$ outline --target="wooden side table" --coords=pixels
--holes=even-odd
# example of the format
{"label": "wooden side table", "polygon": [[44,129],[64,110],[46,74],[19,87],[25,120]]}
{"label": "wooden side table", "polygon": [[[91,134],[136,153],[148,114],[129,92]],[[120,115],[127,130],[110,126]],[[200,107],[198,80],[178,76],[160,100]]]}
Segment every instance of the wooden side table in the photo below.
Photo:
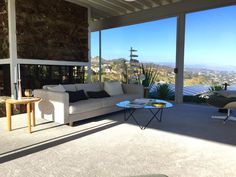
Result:
{"label": "wooden side table", "polygon": [[31,133],[31,109],[32,111],[32,123],[34,127],[35,125],[35,102],[42,100],[40,99],[42,98],[30,97],[23,97],[23,98],[19,100],[13,99],[8,99],[5,101],[6,107],[7,126],[7,130],[10,131],[12,130],[11,121],[11,114],[12,116],[11,109],[11,105],[23,104],[26,105],[27,109],[28,126],[29,133]]}

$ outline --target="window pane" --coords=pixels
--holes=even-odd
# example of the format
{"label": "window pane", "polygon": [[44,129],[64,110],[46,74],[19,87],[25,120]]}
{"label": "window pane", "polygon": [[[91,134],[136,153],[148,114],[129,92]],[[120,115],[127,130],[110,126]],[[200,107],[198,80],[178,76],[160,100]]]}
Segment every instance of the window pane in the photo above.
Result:
{"label": "window pane", "polygon": [[98,82],[99,80],[99,32],[92,32],[91,35],[91,66],[92,78],[92,82]]}
{"label": "window pane", "polygon": [[9,96],[11,95],[10,76],[10,65],[0,65],[0,96]]}
{"label": "window pane", "polygon": [[[141,68],[143,64],[146,71],[150,71],[156,76],[154,80],[155,83],[160,85],[167,84],[169,88],[173,98],[174,93],[175,75],[173,71],[175,65],[176,45],[176,28],[177,18],[169,18],[165,19],[151,22],[128,26],[111,29],[106,30],[102,31],[102,66],[103,70],[102,77],[103,81],[110,80],[118,80],[126,83],[127,81],[130,83],[141,83],[139,77],[142,72]],[[153,96],[157,97],[157,92],[155,92]]]}
{"label": "window pane", "polygon": [[211,86],[216,88],[215,86],[223,88],[222,84],[227,83],[231,85],[228,89],[235,89],[236,79],[235,75],[236,75],[236,30],[236,6],[229,6],[227,7],[214,9],[193,13],[188,14],[186,17],[186,26],[185,61],[185,66],[184,97],[194,97],[198,98],[205,95],[201,93],[207,93]]}
{"label": "window pane", "polygon": [[21,72],[22,88],[25,89],[33,89],[42,88],[43,85],[64,84],[83,83],[84,83],[84,67],[80,66],[61,66],[41,65],[20,65],[21,67]]}

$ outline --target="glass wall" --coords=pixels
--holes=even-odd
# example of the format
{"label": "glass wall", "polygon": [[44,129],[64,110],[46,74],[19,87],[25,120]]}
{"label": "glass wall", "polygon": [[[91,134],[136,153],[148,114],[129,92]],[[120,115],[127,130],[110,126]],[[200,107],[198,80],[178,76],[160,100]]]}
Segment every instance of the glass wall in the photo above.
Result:
{"label": "glass wall", "polygon": [[[175,66],[176,54],[176,30],[177,18],[170,18],[146,23],[104,30],[102,32],[102,81],[117,80],[126,83],[141,83],[140,76],[144,71],[146,75],[149,71],[153,76],[153,81],[156,86],[165,84],[168,85],[172,92],[174,91],[175,77],[173,70]],[[92,34],[92,58],[93,80],[98,80],[97,72],[99,72],[99,67],[98,65],[99,57],[97,57],[99,53],[99,34],[97,32]]]}
{"label": "glass wall", "polygon": [[33,89],[42,88],[43,85],[64,84],[83,83],[84,81],[84,67],[80,66],[61,66],[41,65],[20,65],[21,67],[21,71],[22,89]]}
{"label": "glass wall", "polygon": [[0,96],[9,96],[11,95],[10,76],[10,65],[8,64],[4,65],[0,65]]}
{"label": "glass wall", "polygon": [[228,7],[220,8],[187,14],[186,19],[186,31],[185,54],[184,91],[184,95],[185,101],[189,101],[189,97],[202,98],[211,90],[215,90],[224,89],[223,83],[231,84],[228,89],[235,89],[236,87],[236,40],[236,6],[230,6]]}

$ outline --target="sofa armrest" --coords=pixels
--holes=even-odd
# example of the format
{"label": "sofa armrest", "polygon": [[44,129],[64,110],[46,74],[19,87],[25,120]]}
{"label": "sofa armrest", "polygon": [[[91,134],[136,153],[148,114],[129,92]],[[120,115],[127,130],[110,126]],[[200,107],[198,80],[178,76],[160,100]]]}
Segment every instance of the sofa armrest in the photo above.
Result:
{"label": "sofa armrest", "polygon": [[42,118],[48,119],[49,120],[54,121],[61,124],[65,124],[69,122],[68,118],[69,112],[69,97],[68,93],[64,92],[57,92],[41,89],[38,89],[34,90],[34,96],[36,97],[40,97],[42,100],[40,102],[36,103],[35,108],[36,115]]}
{"label": "sofa armrest", "polygon": [[142,98],[144,95],[144,89],[142,85],[140,84],[122,84],[122,87],[125,94],[139,94]]}

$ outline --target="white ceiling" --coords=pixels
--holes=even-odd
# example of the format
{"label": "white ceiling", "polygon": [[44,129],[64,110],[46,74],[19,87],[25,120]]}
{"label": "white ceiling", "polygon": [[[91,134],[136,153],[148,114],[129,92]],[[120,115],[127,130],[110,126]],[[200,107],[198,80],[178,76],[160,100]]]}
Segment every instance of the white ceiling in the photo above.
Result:
{"label": "white ceiling", "polygon": [[128,2],[124,0],[76,0],[79,2],[90,7],[91,7],[91,17],[93,21],[95,21],[118,16],[125,15],[153,8],[173,4],[184,0],[137,0],[130,2]]}
{"label": "white ceiling", "polygon": [[231,5],[236,5],[236,0],[137,0],[130,2],[123,0],[66,0],[84,6],[89,7],[91,11],[90,16],[90,22],[91,20],[90,29],[91,31],[95,31],[128,25],[151,21],[180,15],[181,14],[203,10],[220,7]]}

